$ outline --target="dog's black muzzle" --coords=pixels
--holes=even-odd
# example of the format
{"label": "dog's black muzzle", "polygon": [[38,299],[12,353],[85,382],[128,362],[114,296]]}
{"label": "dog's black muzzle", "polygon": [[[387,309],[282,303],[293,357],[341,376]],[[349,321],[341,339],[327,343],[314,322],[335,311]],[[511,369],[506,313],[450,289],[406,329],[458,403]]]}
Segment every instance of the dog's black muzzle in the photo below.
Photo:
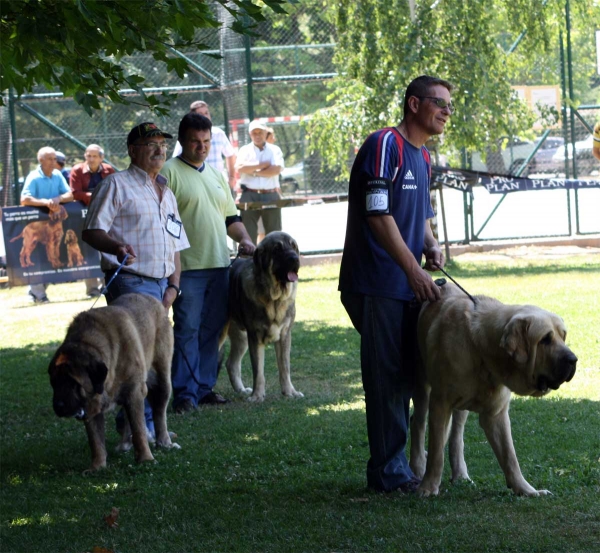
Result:
{"label": "dog's black muzzle", "polygon": [[274,274],[280,282],[284,283],[297,281],[298,277],[298,273],[300,266],[300,260],[298,255],[294,250],[289,250],[277,255]]}
{"label": "dog's black muzzle", "polygon": [[542,374],[538,379],[537,383],[537,387],[540,391],[545,392],[549,389],[556,390],[565,382],[570,382],[574,376],[576,371],[576,364],[578,360],[575,354],[570,351],[568,351],[560,360],[556,369],[556,374],[551,377]]}

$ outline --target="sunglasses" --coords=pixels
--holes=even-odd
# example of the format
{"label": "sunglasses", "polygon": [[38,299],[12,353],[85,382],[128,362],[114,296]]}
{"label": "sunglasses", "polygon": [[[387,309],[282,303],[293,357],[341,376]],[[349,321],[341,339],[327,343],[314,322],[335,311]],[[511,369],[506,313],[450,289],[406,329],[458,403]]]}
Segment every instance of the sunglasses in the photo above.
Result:
{"label": "sunglasses", "polygon": [[430,99],[439,107],[443,109],[447,107],[451,115],[455,112],[455,106],[450,102],[448,102],[442,98],[425,96],[417,96],[418,98],[423,99]]}

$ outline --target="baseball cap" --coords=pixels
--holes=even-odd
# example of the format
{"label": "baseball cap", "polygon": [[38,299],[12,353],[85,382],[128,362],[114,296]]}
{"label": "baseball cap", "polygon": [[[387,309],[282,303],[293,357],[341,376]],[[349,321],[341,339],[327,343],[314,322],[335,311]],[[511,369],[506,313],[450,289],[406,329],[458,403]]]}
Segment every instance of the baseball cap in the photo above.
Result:
{"label": "baseball cap", "polygon": [[266,131],[267,131],[267,127],[266,124],[258,120],[257,120],[250,122],[249,128],[249,132],[251,132],[256,129],[260,129]]}
{"label": "baseball cap", "polygon": [[65,154],[59,151],[56,151],[55,156],[56,154],[56,161],[59,163],[63,164],[66,162],[66,158]]}
{"label": "baseball cap", "polygon": [[127,140],[127,145],[133,144],[137,139],[142,138],[157,136],[162,136],[170,139],[174,137],[170,134],[165,132],[158,128],[155,123],[149,122],[145,122],[138,125],[132,129],[128,135]]}

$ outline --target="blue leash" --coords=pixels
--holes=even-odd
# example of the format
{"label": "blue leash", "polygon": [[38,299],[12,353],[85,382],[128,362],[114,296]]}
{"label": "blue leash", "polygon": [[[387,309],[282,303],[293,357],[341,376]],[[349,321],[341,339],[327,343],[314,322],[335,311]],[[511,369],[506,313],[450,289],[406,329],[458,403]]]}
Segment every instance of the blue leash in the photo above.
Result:
{"label": "blue leash", "polygon": [[109,281],[102,289],[100,294],[96,299],[90,309],[93,309],[94,307],[101,295],[105,294],[108,290],[108,288],[115,278],[121,269],[122,269],[130,255],[127,252],[123,260],[120,265],[115,271],[113,275]]}

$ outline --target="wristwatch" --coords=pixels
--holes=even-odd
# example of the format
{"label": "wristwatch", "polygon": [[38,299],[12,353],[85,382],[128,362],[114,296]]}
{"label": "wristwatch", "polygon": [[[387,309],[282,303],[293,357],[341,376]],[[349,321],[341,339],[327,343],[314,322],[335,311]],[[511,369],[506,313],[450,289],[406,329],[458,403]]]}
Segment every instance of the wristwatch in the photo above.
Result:
{"label": "wristwatch", "polygon": [[170,283],[167,286],[167,288],[173,288],[176,292],[178,298],[181,294],[181,291],[179,287],[177,285]]}

